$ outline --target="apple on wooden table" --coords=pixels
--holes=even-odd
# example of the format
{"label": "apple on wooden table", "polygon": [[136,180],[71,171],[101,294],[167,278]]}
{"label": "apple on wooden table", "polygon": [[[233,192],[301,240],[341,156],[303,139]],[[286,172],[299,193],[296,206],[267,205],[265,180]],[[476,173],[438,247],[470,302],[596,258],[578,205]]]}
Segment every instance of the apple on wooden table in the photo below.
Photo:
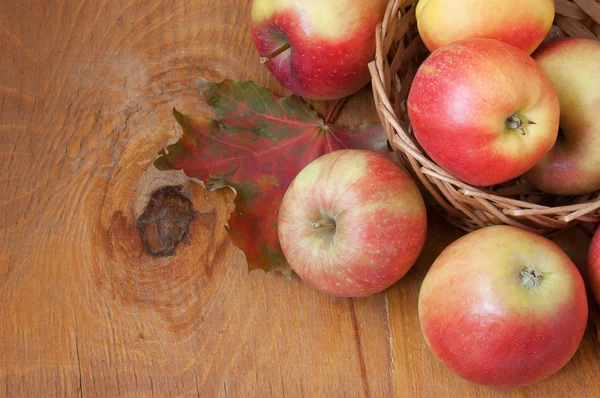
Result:
{"label": "apple on wooden table", "polygon": [[511,45],[491,39],[478,38],[463,40],[449,44],[433,52],[418,69],[410,90],[408,100],[408,114],[416,138],[426,152],[437,164],[456,177],[472,185],[484,186],[502,183],[522,175],[539,161],[554,145],[558,133],[559,115],[559,102],[552,86],[540,68],[530,56]]}
{"label": "apple on wooden table", "polygon": [[545,192],[560,195],[580,195],[590,193],[600,189],[600,41],[583,38],[565,38],[544,43],[533,56],[554,87],[560,103],[560,120],[561,132],[555,145],[548,154],[541,159],[524,177],[531,185]]}
{"label": "apple on wooden table", "polygon": [[562,368],[576,352],[585,331],[588,314],[587,298],[582,278],[576,267],[560,248],[548,239],[512,226],[492,226],[471,233],[459,239],[446,248],[435,261],[424,280],[419,295],[419,320],[427,343],[435,355],[456,374],[472,382],[502,388],[520,386],[540,381]]}
{"label": "apple on wooden table", "polygon": [[267,67],[280,84],[294,93],[304,97],[324,100],[341,98],[354,93],[367,84],[370,78],[367,64],[375,58],[375,27],[382,22],[388,0],[254,0],[252,5],[250,31],[258,51]]}
{"label": "apple on wooden table", "polygon": [[512,45],[530,54],[537,48],[549,31],[554,19],[555,9],[553,0],[420,0],[417,5],[416,14],[418,28],[420,35],[428,49],[432,52],[445,45],[457,41],[469,38],[488,38],[502,41]]}
{"label": "apple on wooden table", "polygon": [[286,192],[279,211],[278,232],[283,252],[291,267],[305,282],[321,291],[335,296],[350,297],[366,296],[381,291],[395,283],[412,267],[424,244],[427,226],[425,205],[418,187],[408,174],[383,155],[364,150],[338,150],[322,156],[307,165],[296,177]]}

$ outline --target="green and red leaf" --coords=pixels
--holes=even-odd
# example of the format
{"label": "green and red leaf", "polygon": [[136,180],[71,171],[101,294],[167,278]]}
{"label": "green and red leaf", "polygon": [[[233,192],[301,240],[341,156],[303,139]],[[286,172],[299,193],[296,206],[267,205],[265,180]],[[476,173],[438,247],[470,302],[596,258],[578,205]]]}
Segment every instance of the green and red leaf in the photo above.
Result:
{"label": "green and red leaf", "polygon": [[214,110],[218,120],[196,116],[184,115],[174,110],[175,118],[183,129],[183,136],[177,143],[160,152],[155,164],[158,169],[182,169],[188,176],[197,178],[205,182],[208,189],[215,189],[228,185],[237,190],[236,209],[229,221],[230,235],[234,243],[245,253],[250,269],[278,270],[289,274],[289,267],[282,253],[277,234],[277,223],[279,206],[287,187],[303,167],[325,153],[346,148],[363,148],[390,155],[385,134],[380,125],[365,125],[351,128],[325,124],[323,120],[302,98],[295,96],[283,98],[252,82],[236,82],[228,80],[218,83],[199,79],[200,89],[207,102]]}

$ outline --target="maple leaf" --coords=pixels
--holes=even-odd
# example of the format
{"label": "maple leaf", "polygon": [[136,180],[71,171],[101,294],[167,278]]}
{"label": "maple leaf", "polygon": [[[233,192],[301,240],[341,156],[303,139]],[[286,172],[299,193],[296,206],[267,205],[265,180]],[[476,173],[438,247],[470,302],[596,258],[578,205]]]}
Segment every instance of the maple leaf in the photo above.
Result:
{"label": "maple leaf", "polygon": [[278,209],[287,188],[298,173],[310,162],[325,153],[346,148],[360,148],[374,150],[392,157],[393,153],[388,150],[387,139],[380,125],[366,125],[349,128],[325,123],[321,117],[299,96],[280,97],[253,82],[237,82],[228,80],[218,83],[197,79],[200,89],[208,104],[213,108],[218,120],[196,116],[185,115],[174,109],[174,116],[183,129],[183,136],[178,142],[161,151],[154,165],[160,169],[181,169],[190,177],[195,177],[205,182],[207,189],[212,190],[228,186],[233,187],[237,191],[236,208],[229,221],[229,233],[234,243],[245,253],[250,269],[277,270],[290,276],[290,269],[282,253],[277,234]]}

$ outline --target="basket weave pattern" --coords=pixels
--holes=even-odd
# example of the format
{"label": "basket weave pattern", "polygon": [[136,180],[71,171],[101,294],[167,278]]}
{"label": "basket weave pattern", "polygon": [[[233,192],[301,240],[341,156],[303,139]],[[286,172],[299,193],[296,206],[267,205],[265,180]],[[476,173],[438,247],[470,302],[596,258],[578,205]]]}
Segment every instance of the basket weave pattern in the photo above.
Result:
{"label": "basket weave pattern", "polygon": [[[588,195],[576,196],[557,196],[541,193],[519,179],[491,187],[473,187],[459,180],[441,168],[426,155],[415,139],[408,119],[406,105],[410,85],[420,64],[429,54],[418,33],[415,14],[416,0],[390,0],[383,22],[376,31],[377,50],[376,59],[369,66],[372,77],[373,92],[378,112],[389,141],[405,169],[421,182],[441,207],[444,215],[451,223],[466,231],[471,231],[490,225],[506,224],[520,227],[544,235],[563,229],[578,223],[600,223],[600,191]],[[584,37],[600,40],[600,0],[555,0],[556,17],[546,40],[567,36]]]}

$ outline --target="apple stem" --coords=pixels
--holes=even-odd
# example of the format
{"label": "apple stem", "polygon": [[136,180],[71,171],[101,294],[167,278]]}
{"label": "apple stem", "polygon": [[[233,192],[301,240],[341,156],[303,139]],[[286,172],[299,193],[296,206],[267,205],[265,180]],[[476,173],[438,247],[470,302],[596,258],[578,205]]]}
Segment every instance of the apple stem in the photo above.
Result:
{"label": "apple stem", "polygon": [[515,113],[506,119],[505,123],[507,127],[507,128],[514,129],[519,129],[521,133],[521,135],[526,135],[526,131],[525,130],[524,125],[535,125],[536,123],[532,121],[527,120],[520,116]]}
{"label": "apple stem", "polygon": [[325,228],[330,229],[334,229],[336,226],[336,224],[327,220],[319,220],[321,221],[314,222],[313,221],[312,226],[314,229]]}
{"label": "apple stem", "polygon": [[325,118],[324,122],[326,125],[330,123],[332,119],[332,118],[336,112],[337,111],[342,108],[342,107],[349,97],[345,97],[338,99],[334,106],[333,107],[329,112]]}
{"label": "apple stem", "polygon": [[525,288],[530,289],[538,287],[540,285],[543,278],[543,274],[535,269],[528,267],[524,267],[520,274],[522,283]]}
{"label": "apple stem", "polygon": [[274,58],[290,48],[290,44],[289,41],[271,53],[265,56],[261,57],[260,58],[260,63],[263,64]]}

